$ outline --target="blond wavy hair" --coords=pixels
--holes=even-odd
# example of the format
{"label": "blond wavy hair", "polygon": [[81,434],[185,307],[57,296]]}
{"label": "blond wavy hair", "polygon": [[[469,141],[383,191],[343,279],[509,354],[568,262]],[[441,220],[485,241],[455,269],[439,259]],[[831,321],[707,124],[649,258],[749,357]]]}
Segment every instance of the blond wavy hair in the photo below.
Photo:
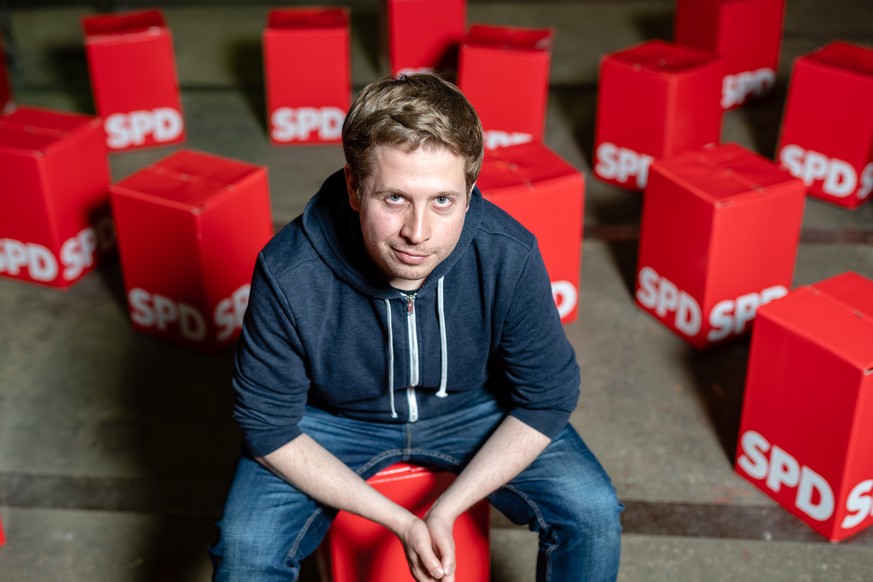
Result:
{"label": "blond wavy hair", "polygon": [[353,177],[359,184],[372,173],[373,149],[379,145],[391,145],[405,147],[409,152],[421,148],[436,148],[443,147],[464,158],[464,168],[468,197],[479,174],[484,150],[481,120],[472,105],[457,87],[434,74],[426,73],[383,78],[366,86],[353,102],[343,124],[342,141],[346,161]]}

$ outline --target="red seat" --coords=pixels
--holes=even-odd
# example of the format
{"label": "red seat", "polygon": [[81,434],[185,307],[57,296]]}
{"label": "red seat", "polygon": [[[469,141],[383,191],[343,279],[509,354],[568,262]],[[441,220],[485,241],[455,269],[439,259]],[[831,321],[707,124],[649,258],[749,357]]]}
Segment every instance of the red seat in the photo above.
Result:
{"label": "red seat", "polygon": [[[324,582],[369,582],[389,580],[396,582],[413,581],[400,541],[392,532],[378,524],[356,515],[340,511],[319,550],[318,557]],[[381,471],[367,481],[371,486],[421,517],[456,478],[452,473],[428,469],[399,462]],[[453,529],[456,548],[456,582],[479,582],[490,579],[489,512],[487,501],[481,501],[457,519]]]}

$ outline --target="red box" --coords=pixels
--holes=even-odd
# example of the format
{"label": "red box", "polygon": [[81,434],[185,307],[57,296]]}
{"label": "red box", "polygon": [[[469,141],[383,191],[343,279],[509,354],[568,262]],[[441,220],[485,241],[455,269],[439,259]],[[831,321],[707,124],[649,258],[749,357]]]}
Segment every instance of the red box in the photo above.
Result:
{"label": "red box", "polygon": [[14,107],[12,87],[8,74],[2,38],[0,38],[0,115],[11,112]]}
{"label": "red box", "polygon": [[806,183],[810,196],[853,210],[868,200],[873,189],[873,76],[873,49],[836,41],[808,55],[800,57],[795,61],[783,119],[778,157],[783,167]]}
{"label": "red box", "polygon": [[759,306],[787,294],[791,286],[805,200],[803,184],[780,169],[771,161],[732,143],[689,152],[653,163],[644,199],[635,298],[638,305],[696,348],[722,343],[745,333]]}
{"label": "red box", "polygon": [[273,234],[266,168],[191,150],[181,150],[111,186],[110,191],[131,322],[135,329],[206,352],[214,352],[234,342],[239,332],[248,298],[249,286],[257,255]]}
{"label": "red box", "polygon": [[735,470],[827,539],[837,542],[857,533],[873,524],[873,281],[850,272],[792,291],[788,296],[761,308],[754,323]]}
{"label": "red box", "polygon": [[0,192],[0,275],[61,288],[68,287],[92,270],[113,242],[108,193],[110,179],[101,121],[94,117],[21,106],[11,114],[0,117],[0,174],[2,181]]}
{"label": "red box", "polygon": [[[340,510],[320,548],[319,559],[324,580],[335,582],[383,581],[400,582],[413,582],[402,545],[393,532],[376,523]],[[370,485],[385,496],[422,518],[432,505],[454,480],[455,476],[449,472],[432,470],[403,463],[397,463],[378,473],[367,481]],[[481,501],[455,520],[453,531],[456,553],[456,582],[480,582],[490,579],[489,508],[487,501]]]}
{"label": "red box", "polygon": [[782,37],[785,0],[677,0],[674,31],[674,40],[678,44],[712,52],[724,57],[725,65],[720,104],[726,109],[736,108],[755,98],[760,98],[771,91],[775,83]]}
{"label": "red box", "polygon": [[718,102],[723,64],[712,54],[656,40],[603,56],[601,60],[596,121],[594,174],[601,181],[630,190],[639,191],[645,189],[649,168],[653,161],[720,141],[723,111]]}
{"label": "red box", "polygon": [[554,34],[553,29],[536,29],[494,26],[473,25],[460,48],[458,85],[479,113],[483,125],[485,145],[488,149],[543,139],[548,99],[551,50]]}
{"label": "red box", "polygon": [[185,138],[185,127],[183,118],[171,36],[160,10],[145,11],[87,17],[83,19],[85,42],[91,82],[97,112],[104,120],[107,148],[116,151],[184,142]]}
{"label": "red box", "polygon": [[458,46],[462,39],[466,28],[466,0],[383,0],[383,8],[385,15],[387,38],[383,37],[387,47],[388,63],[391,73],[395,75],[438,70],[449,67],[453,68],[451,61],[456,57]]}
{"label": "red box", "polygon": [[342,125],[350,103],[351,84],[348,10],[344,8],[291,8],[271,10],[263,37],[266,80],[268,128],[272,144],[340,143]]}
{"label": "red box", "polygon": [[538,141],[487,151],[477,183],[484,197],[508,212],[536,236],[552,285],[552,291],[562,322],[566,323],[577,319],[584,204],[584,179],[580,172]]}

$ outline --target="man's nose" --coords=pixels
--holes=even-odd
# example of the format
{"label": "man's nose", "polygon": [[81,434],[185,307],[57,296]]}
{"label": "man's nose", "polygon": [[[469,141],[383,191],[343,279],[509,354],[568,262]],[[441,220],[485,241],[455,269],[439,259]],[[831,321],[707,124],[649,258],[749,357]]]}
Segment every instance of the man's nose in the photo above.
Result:
{"label": "man's nose", "polygon": [[405,240],[411,244],[420,244],[427,241],[430,237],[430,229],[427,214],[425,209],[415,208],[411,208],[407,214],[402,228],[400,234]]}

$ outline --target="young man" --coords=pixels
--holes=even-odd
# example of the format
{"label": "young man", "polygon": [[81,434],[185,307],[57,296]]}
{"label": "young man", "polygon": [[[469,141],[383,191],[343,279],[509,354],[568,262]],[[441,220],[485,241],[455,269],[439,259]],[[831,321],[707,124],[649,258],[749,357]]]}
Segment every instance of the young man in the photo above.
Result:
{"label": "young man", "polygon": [[[301,560],[317,548],[338,508],[361,515],[391,529],[403,543],[414,579],[453,581],[455,568],[452,524],[459,515],[484,497],[516,523],[526,524],[540,535],[537,581],[615,580],[619,562],[621,505],[604,470],[567,421],[578,399],[579,370],[559,320],[545,268],[533,236],[509,216],[483,199],[475,184],[483,156],[482,126],[473,108],[456,87],[430,74],[380,80],[365,88],[352,105],[343,128],[346,169],[329,177],[301,216],[278,233],[259,255],[237,356],[234,383],[236,394],[235,416],[243,430],[247,453],[241,457],[212,552],[216,581],[297,580]],[[422,520],[369,487],[364,480],[399,460],[455,471],[459,476]]]}

